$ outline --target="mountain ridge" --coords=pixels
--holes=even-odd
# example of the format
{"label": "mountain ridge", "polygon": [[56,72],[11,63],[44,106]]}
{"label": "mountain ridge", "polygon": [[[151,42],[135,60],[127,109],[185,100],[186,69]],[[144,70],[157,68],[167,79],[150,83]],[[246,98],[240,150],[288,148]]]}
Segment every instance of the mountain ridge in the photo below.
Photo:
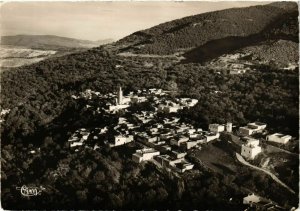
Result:
{"label": "mountain ridge", "polygon": [[117,41],[118,45],[123,46],[123,51],[132,51],[138,53],[161,54],[171,54],[192,49],[202,45],[212,40],[225,38],[231,36],[240,36],[244,37],[262,32],[276,18],[297,10],[297,4],[293,2],[288,2],[284,3],[276,2],[276,4],[271,3],[271,4],[255,6],[244,8],[235,8],[199,14],[163,23],[148,29],[142,30],[134,33]]}
{"label": "mountain ridge", "polygon": [[107,39],[95,41],[84,40],[54,35],[35,35],[19,34],[21,35],[5,36],[1,36],[1,45],[7,45],[12,46],[25,47],[35,49],[58,50],[66,48],[66,49],[71,48],[86,48],[97,47],[101,45],[109,43],[113,41],[112,39]]}

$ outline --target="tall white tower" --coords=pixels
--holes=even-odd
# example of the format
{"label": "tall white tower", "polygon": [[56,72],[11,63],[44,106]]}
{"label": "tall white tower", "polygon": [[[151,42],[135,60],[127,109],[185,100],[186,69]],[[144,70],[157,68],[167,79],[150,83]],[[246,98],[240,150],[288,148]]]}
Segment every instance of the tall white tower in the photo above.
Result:
{"label": "tall white tower", "polygon": [[230,133],[232,132],[232,123],[231,122],[227,122],[226,127],[226,131]]}
{"label": "tall white tower", "polygon": [[123,103],[123,92],[121,87],[119,87],[118,93],[117,96],[118,94],[117,103],[120,105],[124,104]]}

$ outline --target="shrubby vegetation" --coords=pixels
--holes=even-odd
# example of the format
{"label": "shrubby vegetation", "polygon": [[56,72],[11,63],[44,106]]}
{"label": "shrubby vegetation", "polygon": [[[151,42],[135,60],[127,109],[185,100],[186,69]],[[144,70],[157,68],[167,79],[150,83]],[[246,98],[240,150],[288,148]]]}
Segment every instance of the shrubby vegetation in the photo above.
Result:
{"label": "shrubby vegetation", "polygon": [[224,123],[230,121],[238,125],[242,125],[248,122],[258,120],[265,122],[275,131],[279,131],[296,136],[298,136],[298,93],[297,89],[298,83],[298,79],[297,70],[293,71],[273,70],[264,66],[257,67],[257,71],[251,71],[245,74],[239,75],[222,75],[212,70],[206,70],[205,67],[193,64],[178,65],[172,75],[177,82],[179,89],[185,95],[190,95],[199,99],[199,103],[194,107],[184,112],[187,116],[195,121],[200,126],[204,127],[213,122]]}
{"label": "shrubby vegetation", "polygon": [[283,40],[273,40],[254,46],[250,46],[243,49],[239,50],[239,52],[248,53],[250,53],[253,59],[257,59],[263,62],[273,64],[280,67],[284,68],[289,66],[289,62],[291,64],[297,64],[299,59],[298,48],[299,50],[299,44],[291,41]]}
{"label": "shrubby vegetation", "polygon": [[[209,41],[216,40],[232,36],[239,37],[245,37],[256,34],[263,33],[266,28],[269,33],[269,25],[274,25],[273,21],[278,23],[277,19],[289,21],[289,12],[293,11],[297,11],[297,4],[293,3],[289,3],[290,7],[282,8],[282,6],[270,4],[261,6],[255,6],[247,8],[238,8],[213,12],[192,16],[176,20],[161,24],[152,28],[137,32],[129,36],[124,38],[117,42],[118,44],[126,46],[131,45],[131,47],[127,47],[124,49],[140,53],[157,54],[172,54],[178,52],[184,51],[203,45]],[[293,36],[298,37],[297,28],[299,27],[293,25]],[[278,34],[278,33],[273,32],[267,36]],[[291,19],[297,20],[297,16],[295,16]]]}

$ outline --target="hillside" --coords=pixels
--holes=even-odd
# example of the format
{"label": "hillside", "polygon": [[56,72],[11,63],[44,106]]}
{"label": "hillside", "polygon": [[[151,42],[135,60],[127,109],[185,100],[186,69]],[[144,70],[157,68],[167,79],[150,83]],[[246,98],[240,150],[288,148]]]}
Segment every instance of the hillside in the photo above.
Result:
{"label": "hillside", "polygon": [[249,54],[251,57],[250,61],[251,60],[257,60],[263,63],[269,63],[277,65],[282,68],[287,68],[290,66],[298,66],[299,56],[298,52],[299,46],[297,43],[291,41],[283,40],[279,40],[277,41],[270,41],[267,43],[261,43],[260,45],[250,46],[239,50],[239,52],[246,53],[244,54]]}
{"label": "hillside", "polygon": [[17,67],[27,65],[41,61],[56,54],[57,52],[58,51],[48,50],[37,50],[25,48],[15,48],[3,46],[1,46],[0,59],[1,59],[0,63],[0,67]]}
{"label": "hillside", "polygon": [[140,53],[159,54],[171,54],[179,52],[184,52],[191,49],[205,44],[208,42],[215,40],[223,39],[227,37],[237,37],[244,38],[248,36],[259,34],[275,21],[279,18],[285,17],[286,14],[297,10],[297,3],[277,3],[260,6],[254,6],[247,8],[238,8],[206,13],[164,23],[154,27],[134,33],[118,41],[118,44],[122,46],[124,51],[131,51]]}
{"label": "hillside", "polygon": [[93,41],[81,40],[69,38],[50,35],[18,35],[14,36],[1,36],[1,62],[0,66],[3,70],[11,68],[19,67],[36,63],[45,59],[52,57],[57,57],[72,53],[78,52],[90,48],[99,46],[113,41],[109,39],[105,40]]}
{"label": "hillside", "polygon": [[60,50],[74,48],[89,48],[96,47],[103,44],[106,44],[113,41],[109,39],[105,40],[94,41],[82,40],[64,37],[62,37],[51,35],[17,35],[15,36],[2,36],[1,39],[1,45],[5,45],[21,47],[36,49],[47,50]]}
{"label": "hillside", "polygon": [[[17,68],[12,73],[6,72],[1,76],[2,84],[1,105],[5,108],[12,108],[18,105],[37,103],[38,104],[45,104],[45,106],[41,105],[39,115],[48,113],[53,118],[61,113],[62,106],[59,99],[65,99],[67,93],[72,93],[86,88],[93,87],[105,92],[114,88],[117,84],[121,84],[125,87],[130,87],[134,89],[139,88],[155,86],[166,86],[171,81],[175,81],[180,84],[181,79],[186,77],[184,72],[186,67],[183,62],[178,63],[177,58],[139,56],[139,53],[134,57],[126,57],[118,55],[125,42],[136,37],[136,39],[131,41],[133,43],[139,42],[141,37],[141,32],[137,32],[111,45],[102,46],[101,48],[95,48],[87,51],[74,53],[57,58],[51,58],[23,68]],[[230,19],[234,23],[240,23],[239,20],[246,21],[246,17],[253,19],[252,24],[243,28],[238,28],[232,24],[226,31],[231,31],[232,37],[225,37],[216,41],[211,40],[202,46],[191,50],[196,52],[196,60],[199,53],[199,48],[204,52],[205,46],[209,54],[213,54],[212,58],[216,58],[231,51],[241,50],[243,52],[253,51],[253,56],[262,60],[262,61],[270,59],[275,55],[275,60],[281,63],[280,67],[286,67],[291,63],[295,62],[298,53],[297,48],[298,44],[293,41],[276,41],[255,43],[255,45],[249,45],[252,41],[251,35],[247,37],[240,37],[241,45],[237,49],[236,45],[239,39],[235,37],[247,29],[247,34],[265,29],[265,24],[273,22],[268,26],[275,26],[272,28],[269,27],[268,31],[289,31],[283,21],[276,24],[273,23],[278,20],[278,15],[273,14],[283,14],[287,11],[283,5],[294,8],[294,3],[278,3],[276,7],[271,5],[259,6],[226,10],[202,14],[185,18],[162,24],[144,31],[148,36],[156,34],[164,34],[163,30],[168,32],[172,28],[187,23],[191,23],[197,20],[207,21],[208,16],[215,23],[220,22],[221,19]],[[181,92],[185,94],[199,96],[200,91],[204,88],[199,84],[193,84],[195,90],[186,89],[187,84],[182,84]],[[201,30],[207,29],[207,35],[205,39],[209,39],[208,34],[211,34],[212,30],[219,30],[216,26],[209,30],[205,27],[191,27]],[[204,71],[196,65],[190,62],[191,68],[195,71]],[[55,98],[47,98],[45,92],[57,97],[58,102],[53,102]],[[295,23],[295,19],[286,14],[284,20],[292,20],[291,23]],[[46,108],[52,103],[57,106],[58,110],[54,109]],[[225,34],[216,31],[215,36],[225,36]],[[182,35],[174,35],[174,40]],[[299,31],[297,27],[291,32]],[[206,89],[211,90],[208,83]],[[199,36],[199,40],[206,36]],[[295,11],[288,14],[295,14]],[[254,34],[252,39],[256,39]],[[121,68],[116,68],[117,64]],[[177,28],[175,31],[182,30]],[[147,68],[150,64],[151,69]],[[46,99],[50,102],[44,102]],[[294,26],[297,24],[289,24]],[[187,29],[191,29],[190,25]],[[181,43],[185,44],[184,40]],[[201,56],[206,55],[202,53]]]}

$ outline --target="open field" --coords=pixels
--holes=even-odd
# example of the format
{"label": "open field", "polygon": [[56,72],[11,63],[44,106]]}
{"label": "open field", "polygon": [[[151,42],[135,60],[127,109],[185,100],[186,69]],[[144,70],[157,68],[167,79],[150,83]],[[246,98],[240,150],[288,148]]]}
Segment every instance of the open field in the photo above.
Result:
{"label": "open field", "polygon": [[31,64],[36,63],[56,54],[57,52],[58,51],[48,50],[38,50],[32,49],[11,47],[7,47],[1,46],[1,50],[0,55],[1,61],[0,66],[3,67],[18,67]]}
{"label": "open field", "polygon": [[227,143],[224,141],[219,142],[211,143],[207,145],[203,145],[203,146],[201,150],[195,150],[189,155],[201,161],[204,165],[205,166],[211,170],[221,174],[229,174],[236,175],[238,172],[241,165],[235,158],[233,155],[235,151],[234,147],[236,147],[231,143]]}

